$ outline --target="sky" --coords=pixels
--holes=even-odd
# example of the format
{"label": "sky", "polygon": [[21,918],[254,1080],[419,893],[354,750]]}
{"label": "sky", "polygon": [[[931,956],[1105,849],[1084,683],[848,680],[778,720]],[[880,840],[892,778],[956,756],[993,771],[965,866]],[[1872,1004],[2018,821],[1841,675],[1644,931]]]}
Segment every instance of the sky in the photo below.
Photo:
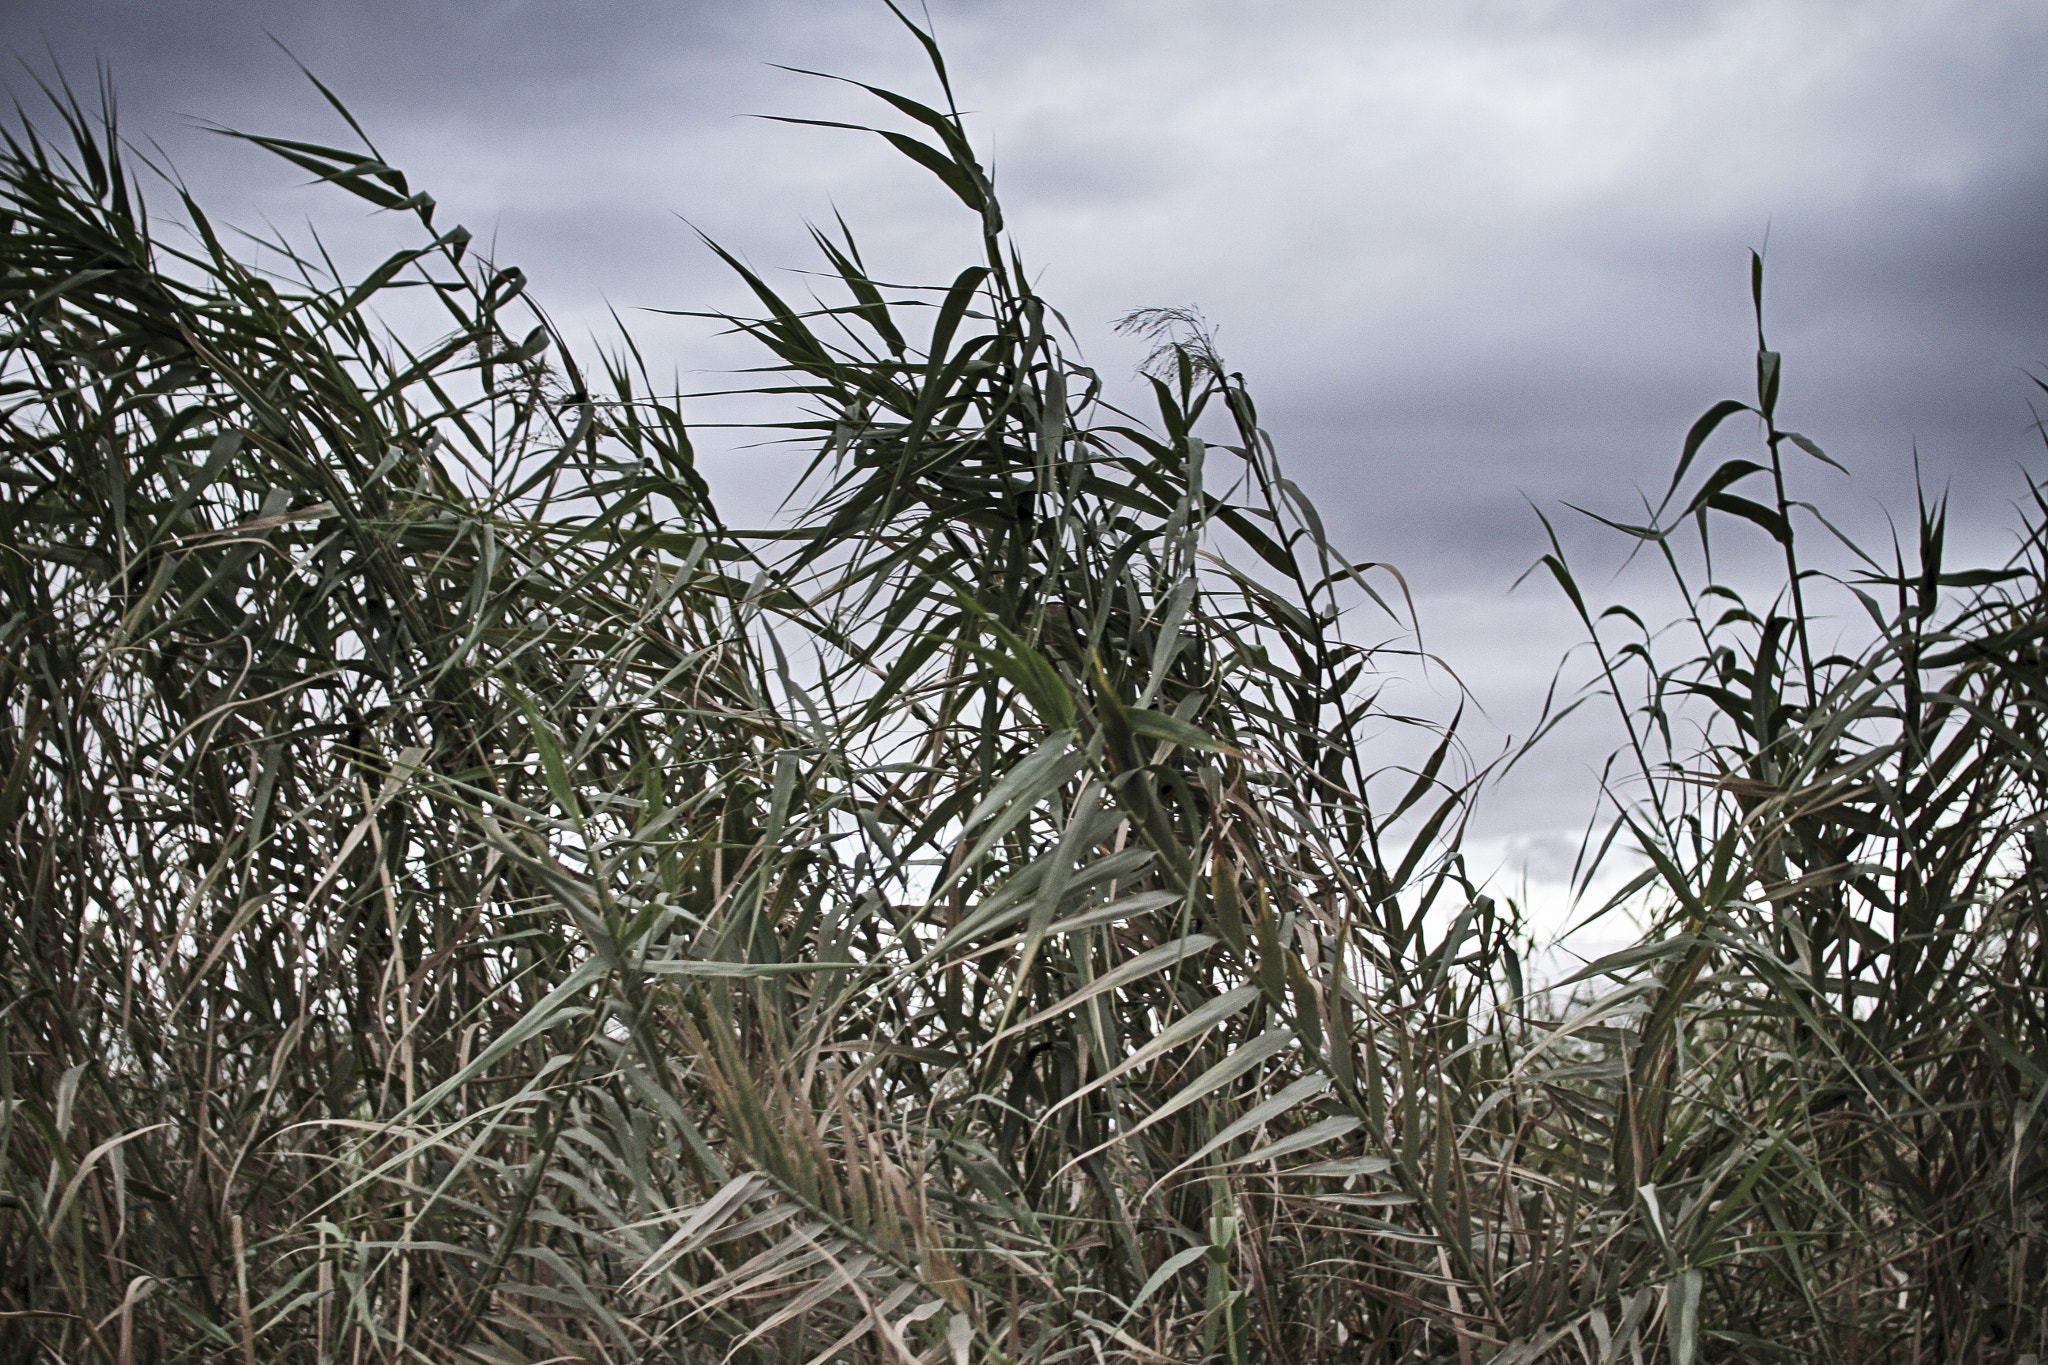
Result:
{"label": "sky", "polygon": [[[1844,526],[1883,538],[1886,508],[1910,519],[1915,475],[1950,498],[1964,554],[2002,559],[2026,472],[2048,470],[2029,400],[2048,363],[2048,7],[2028,0],[1438,0],[1430,4],[1311,0],[932,0],[928,11],[1019,245],[1091,363],[1123,382],[1140,354],[1109,323],[1135,307],[1198,306],[1251,386],[1285,463],[1351,557],[1396,563],[1416,596],[1427,644],[1471,690],[1468,741],[1482,758],[1526,730],[1576,629],[1554,588],[1517,579],[1546,548],[1537,508],[1548,514],[1601,599],[1656,600],[1651,586],[1610,578],[1623,548],[1570,506],[1626,517],[1663,488],[1689,423],[1716,399],[1754,395],[1749,251],[1767,252],[1767,334],[1786,359],[1780,422],[1811,435],[1854,476],[1804,469],[1802,488]],[[156,141],[217,220],[318,229],[368,264],[383,239],[357,204],[203,125],[340,143],[346,137],[280,43],[346,100],[389,160],[527,276],[567,334],[609,335],[615,308],[657,364],[697,381],[745,359],[695,325],[650,310],[745,306],[695,228],[772,273],[811,266],[804,224],[844,214],[882,275],[945,280],[973,258],[975,230],[957,204],[875,138],[746,117],[770,114],[867,122],[883,113],[860,91],[777,69],[815,68],[934,99],[921,54],[878,0],[442,0],[180,0],[11,0],[0,17],[17,97],[57,66],[82,83],[99,61],[111,72],[129,136]],[[1482,805],[1473,847],[1551,908],[1616,731],[1587,711]],[[786,492],[801,458],[724,451],[711,439],[703,464],[729,516],[758,524]],[[1420,703],[1456,704],[1441,672],[1406,683]],[[1733,423],[1714,452],[1753,454],[1754,430]],[[1734,545],[1731,573],[1762,568],[1761,546]]]}

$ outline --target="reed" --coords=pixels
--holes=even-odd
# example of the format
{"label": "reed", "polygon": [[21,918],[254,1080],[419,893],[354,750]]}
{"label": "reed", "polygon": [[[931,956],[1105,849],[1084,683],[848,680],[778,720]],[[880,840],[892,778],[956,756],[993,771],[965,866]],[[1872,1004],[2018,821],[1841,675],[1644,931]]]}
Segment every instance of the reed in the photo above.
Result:
{"label": "reed", "polygon": [[[743,318],[818,495],[786,530],[728,527],[695,469],[681,398],[656,389],[632,348],[579,362],[525,290],[374,149],[246,139],[418,227],[415,243],[360,279],[283,240],[253,266],[172,183],[185,234],[154,225],[111,116],[60,90],[0,156],[0,390],[6,404],[0,526],[0,1355],[25,1361],[1233,1361],[1995,1360],[2041,1351],[2042,920],[2043,502],[2028,503],[2011,564],[1957,572],[1943,562],[1943,508],[1921,507],[1917,540],[1829,578],[1800,557],[1821,515],[1795,494],[1818,445],[1774,425],[1779,360],[1760,340],[1758,400],[1717,406],[1690,433],[1665,506],[1618,530],[1665,560],[1691,609],[1674,631],[1589,603],[1560,552],[1544,565],[1582,613],[1627,741],[1595,851],[1641,846],[1645,941],[1547,989],[1522,979],[1520,917],[1466,874],[1459,837],[1484,780],[1447,726],[1388,711],[1381,687],[1420,662],[1399,578],[1333,546],[1198,318],[1164,309],[1124,320],[1154,343],[1143,418],[1113,408],[1031,283],[924,34],[940,101],[872,90],[900,122],[882,134],[961,199],[984,245],[949,281],[919,289],[873,280],[844,225],[814,235],[833,298],[791,300],[715,245],[761,303]],[[1785,591],[1757,608],[1698,574],[1681,539],[1727,528],[1783,546]],[[1759,456],[1693,473],[1710,432],[1747,408],[1763,430]],[[1868,645],[1825,654],[1816,627],[1830,594],[1866,613]],[[446,310],[443,334],[399,336],[378,319],[401,288]],[[1423,737],[1421,764],[1385,759],[1394,727]]]}

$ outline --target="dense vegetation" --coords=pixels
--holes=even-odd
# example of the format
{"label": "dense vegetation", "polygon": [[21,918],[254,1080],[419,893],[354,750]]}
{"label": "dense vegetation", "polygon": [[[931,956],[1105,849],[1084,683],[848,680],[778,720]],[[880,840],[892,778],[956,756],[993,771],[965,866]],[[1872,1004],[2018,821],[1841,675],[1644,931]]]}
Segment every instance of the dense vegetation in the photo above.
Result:
{"label": "dense vegetation", "polygon": [[[2045,1012],[2047,504],[2028,502],[2010,564],[1958,573],[1943,561],[1943,508],[1922,506],[1915,540],[1826,574],[1801,556],[1827,524],[1800,492],[1822,450],[1774,423],[1779,361],[1758,336],[1757,398],[1715,406],[1688,435],[1666,504],[1624,534],[1667,563],[1690,613],[1666,630],[1585,599],[1560,552],[1543,565],[1583,614],[1624,743],[1593,850],[1641,847],[1644,941],[1552,988],[1523,981],[1517,915],[1468,879],[1458,840],[1478,786],[1453,734],[1379,704],[1413,649],[1375,644],[1406,611],[1398,579],[1343,557],[1279,466],[1246,387],[1185,315],[1126,319],[1156,341],[1146,421],[1110,408],[1028,279],[957,115],[875,90],[913,132],[884,133],[978,215],[986,252],[929,290],[873,281],[850,234],[816,234],[835,302],[789,301],[730,256],[762,307],[744,320],[822,491],[788,531],[729,529],[693,468],[689,427],[630,352],[577,362],[525,291],[374,151],[251,140],[419,227],[417,244],[358,280],[280,240],[253,266],[181,195],[178,232],[153,227],[114,128],[66,97],[10,135],[0,167],[0,1190],[0,1357],[24,1361],[1458,1361],[2001,1361],[2042,1350]],[[1708,532],[1782,547],[1782,591],[1747,602],[1705,572]],[[400,288],[447,311],[441,336],[392,336],[377,311]],[[1701,459],[1714,429],[1739,415],[1762,431],[1753,459]]]}

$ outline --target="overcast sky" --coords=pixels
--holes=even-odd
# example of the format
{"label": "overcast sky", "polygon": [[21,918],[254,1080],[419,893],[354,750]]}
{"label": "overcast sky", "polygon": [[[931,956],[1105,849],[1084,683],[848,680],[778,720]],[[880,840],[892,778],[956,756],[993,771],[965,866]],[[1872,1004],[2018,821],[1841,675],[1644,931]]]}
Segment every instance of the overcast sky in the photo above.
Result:
{"label": "overcast sky", "polygon": [[[2044,471],[2025,371],[2048,372],[2048,10],[2032,0],[1480,0],[1398,4],[1315,0],[933,0],[930,11],[1022,248],[1091,360],[1122,377],[1135,357],[1107,324],[1141,305],[1198,305],[1253,388],[1284,459],[1354,556],[1399,563],[1419,596],[1430,645],[1459,669],[1501,732],[1524,726],[1572,629],[1542,584],[1506,589],[1543,549],[1531,504],[1630,512],[1637,488],[1661,489],[1687,425],[1711,402],[1754,386],[1746,253],[1768,241],[1770,341],[1787,355],[1782,421],[1815,437],[1856,474],[1808,485],[1850,523],[1881,528],[1880,502],[1909,513],[1914,450],[1929,483],[1949,488],[1969,541],[1994,555],[2024,468]],[[743,304],[683,218],[769,269],[809,266],[802,224],[843,211],[881,270],[914,280],[951,278],[975,246],[963,213],[876,139],[743,118],[758,112],[870,121],[863,95],[771,67],[818,67],[931,98],[920,55],[877,0],[442,0],[180,0],[11,0],[0,37],[36,71],[111,69],[130,136],[156,138],[221,219],[317,225],[345,248],[380,231],[346,199],[193,124],[344,140],[271,34],[351,103],[385,155],[514,264],[567,330],[606,332],[615,306],[658,358],[686,374],[733,362],[692,327],[632,310]],[[1589,721],[1499,795],[1480,825],[1492,849],[1533,851],[1539,880],[1592,800],[1590,771],[1609,734]],[[767,515],[794,461],[712,457],[708,472],[741,520]],[[1575,553],[1611,565],[1611,545],[1573,529]],[[1501,742],[1482,721],[1475,748]]]}

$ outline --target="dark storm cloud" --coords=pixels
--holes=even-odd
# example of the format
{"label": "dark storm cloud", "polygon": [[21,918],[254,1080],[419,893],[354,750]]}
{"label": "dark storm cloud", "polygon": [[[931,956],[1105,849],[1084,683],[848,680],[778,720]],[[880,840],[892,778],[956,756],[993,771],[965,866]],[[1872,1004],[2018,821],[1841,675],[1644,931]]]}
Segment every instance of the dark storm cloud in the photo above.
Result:
{"label": "dark storm cloud", "polygon": [[[517,99],[508,83],[526,83],[537,91],[572,83],[605,84],[745,38],[734,30],[738,7],[624,2],[596,6],[509,2],[437,5],[391,0],[308,6],[284,0],[249,0],[181,5],[101,0],[26,0],[12,7],[6,23],[10,43],[30,56],[40,55],[44,38],[64,58],[97,52],[120,68],[124,88],[209,95],[216,101],[242,104],[250,93],[272,93],[290,74],[267,59],[270,37],[289,45],[330,78],[348,83],[385,113],[425,112],[437,119],[457,118],[472,95],[498,109]],[[772,16],[778,7],[768,4],[755,13]],[[549,112],[574,115],[573,107]]]}
{"label": "dark storm cloud", "polygon": [[[1770,237],[1769,334],[1787,356],[1786,414],[1858,473],[1844,517],[1882,532],[1878,501],[1908,503],[1914,447],[1931,482],[1952,489],[1965,541],[1989,550],[2024,461],[2040,466],[2022,371],[2048,359],[2048,11],[2016,0],[1742,0],[1650,5],[1631,0],[1478,0],[1432,5],[1216,0],[934,0],[933,13],[1027,257],[1106,375],[1125,376],[1138,352],[1106,323],[1139,305],[1200,304],[1253,386],[1290,466],[1352,549],[1403,566],[1433,634],[1504,730],[1523,729],[1571,624],[1541,584],[1503,595],[1543,546],[1528,500],[1633,513],[1638,489],[1659,494],[1686,425],[1715,398],[1741,396],[1752,371],[1746,252]],[[688,372],[742,361],[689,327],[631,309],[743,303],[677,217],[681,214],[770,269],[809,264],[801,223],[843,209],[883,274],[946,278],[974,246],[956,206],[873,138],[745,120],[748,112],[871,119],[862,94],[771,70],[774,61],[930,92],[915,49],[869,0],[751,0],[747,3],[109,3],[105,0],[18,0],[0,19],[0,39],[41,66],[44,36],[75,77],[102,56],[115,72],[132,133],[161,137],[201,196],[232,220],[315,218],[330,238],[370,253],[377,226],[250,151],[194,132],[178,116],[329,140],[343,135],[263,31],[272,32],[348,98],[389,156],[529,273],[560,321],[602,331],[615,304],[657,356]],[[1492,809],[1491,829],[1549,840],[1606,742],[1584,726]],[[706,459],[730,504],[763,516],[780,494],[772,459],[720,460]],[[1573,552],[1609,566],[1613,548],[1581,517],[1559,518]]]}

